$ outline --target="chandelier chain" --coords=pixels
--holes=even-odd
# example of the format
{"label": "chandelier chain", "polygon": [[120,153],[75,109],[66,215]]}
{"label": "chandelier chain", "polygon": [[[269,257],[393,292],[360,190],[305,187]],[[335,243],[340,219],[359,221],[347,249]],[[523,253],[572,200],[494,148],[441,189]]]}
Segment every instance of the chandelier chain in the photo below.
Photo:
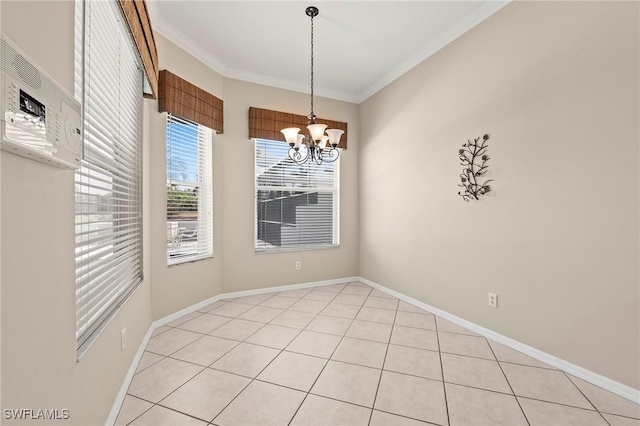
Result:
{"label": "chandelier chain", "polygon": [[314,17],[312,14],[311,19],[311,116],[315,115],[314,114]]}

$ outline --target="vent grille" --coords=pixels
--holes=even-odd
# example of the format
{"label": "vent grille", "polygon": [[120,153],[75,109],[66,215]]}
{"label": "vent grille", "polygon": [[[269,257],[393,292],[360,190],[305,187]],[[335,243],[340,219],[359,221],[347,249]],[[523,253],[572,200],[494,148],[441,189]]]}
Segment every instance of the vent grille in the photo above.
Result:
{"label": "vent grille", "polygon": [[35,89],[40,89],[42,84],[42,80],[39,71],[20,54],[15,54],[12,64],[16,70],[19,77],[24,82],[30,86]]}

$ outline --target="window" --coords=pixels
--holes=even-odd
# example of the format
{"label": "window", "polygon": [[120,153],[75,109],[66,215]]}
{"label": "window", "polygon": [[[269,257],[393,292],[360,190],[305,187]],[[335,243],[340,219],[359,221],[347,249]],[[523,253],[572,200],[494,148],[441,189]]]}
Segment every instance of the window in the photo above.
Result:
{"label": "window", "polygon": [[208,128],[168,114],[166,131],[167,209],[167,261],[169,265],[211,257],[213,250],[212,192],[212,130]]}
{"label": "window", "polygon": [[76,335],[79,354],[83,352],[102,328],[142,280],[141,252],[142,248],[141,116],[142,106],[143,76],[127,30],[123,26],[115,1],[87,1],[79,3],[77,11],[84,22],[76,16],[76,91],[83,102],[84,157],[81,168],[75,173],[76,303]]}
{"label": "window", "polygon": [[311,161],[300,166],[288,158],[289,144],[277,141],[255,139],[256,216],[255,248],[257,252],[309,249],[335,247],[339,245],[339,183],[339,161],[319,165]]}

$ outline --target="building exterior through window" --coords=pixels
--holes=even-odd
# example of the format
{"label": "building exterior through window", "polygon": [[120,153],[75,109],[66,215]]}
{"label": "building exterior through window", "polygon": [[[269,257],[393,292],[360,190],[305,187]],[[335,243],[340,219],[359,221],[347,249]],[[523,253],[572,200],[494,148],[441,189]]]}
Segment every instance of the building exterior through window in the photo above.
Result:
{"label": "building exterior through window", "polygon": [[255,249],[259,252],[336,247],[339,243],[339,162],[318,164],[311,162],[299,165],[288,157],[289,145],[284,142],[255,139],[256,207],[256,234]]}

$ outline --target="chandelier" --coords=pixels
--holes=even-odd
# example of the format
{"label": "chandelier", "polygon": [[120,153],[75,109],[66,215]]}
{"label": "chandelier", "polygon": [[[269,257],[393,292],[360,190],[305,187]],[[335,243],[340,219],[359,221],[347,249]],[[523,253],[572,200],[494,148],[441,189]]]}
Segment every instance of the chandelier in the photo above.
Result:
{"label": "chandelier", "polygon": [[320,164],[324,162],[335,162],[339,156],[339,151],[337,147],[344,131],[339,129],[326,129],[328,125],[316,123],[316,116],[314,112],[314,19],[319,13],[318,8],[311,6],[306,8],[305,14],[311,18],[311,89],[310,93],[311,105],[311,110],[308,116],[308,135],[299,134],[300,129],[293,127],[280,130],[291,147],[288,152],[289,158],[298,164],[303,164],[310,160]]}

